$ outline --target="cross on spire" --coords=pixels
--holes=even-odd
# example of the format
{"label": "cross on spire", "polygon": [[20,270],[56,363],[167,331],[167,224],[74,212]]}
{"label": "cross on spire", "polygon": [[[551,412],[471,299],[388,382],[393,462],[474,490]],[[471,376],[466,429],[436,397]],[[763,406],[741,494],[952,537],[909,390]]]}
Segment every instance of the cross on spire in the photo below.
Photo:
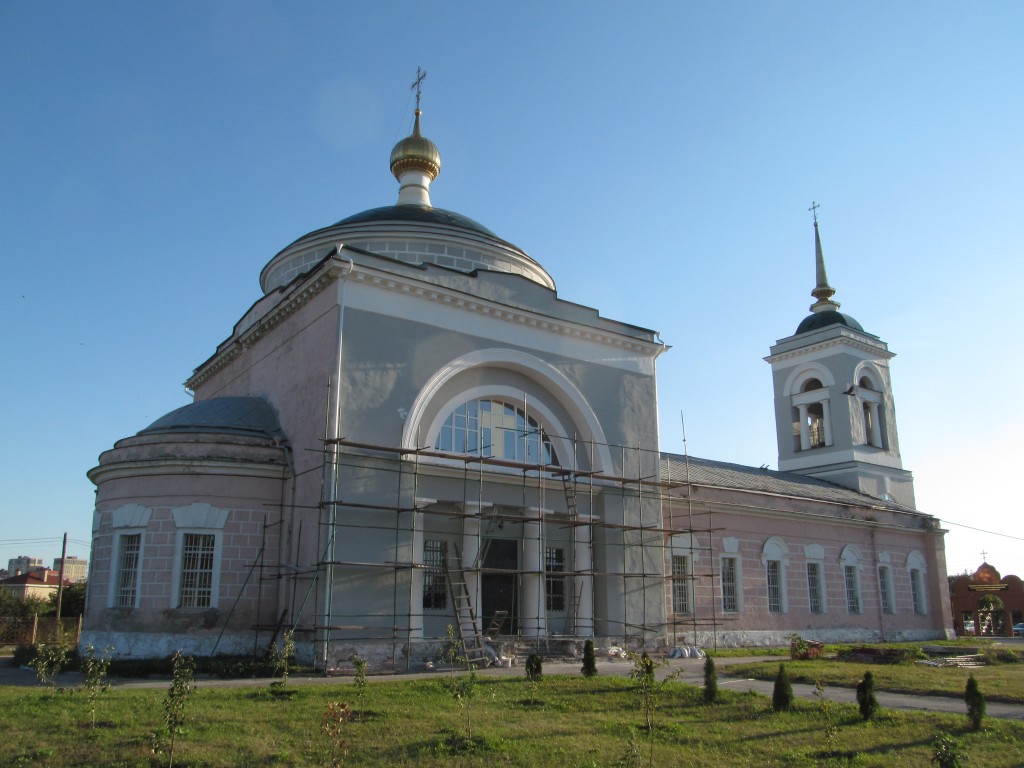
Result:
{"label": "cross on spire", "polygon": [[814,223],[817,224],[816,210],[821,206],[814,201],[812,201],[812,205],[808,210],[812,212]]}
{"label": "cross on spire", "polygon": [[983,560],[983,562],[985,562],[987,557],[987,552],[983,550],[982,549],[981,553]]}
{"label": "cross on spire", "polygon": [[417,66],[417,75],[416,79],[410,88],[415,90],[416,94],[416,110],[420,110],[421,85],[428,73]]}

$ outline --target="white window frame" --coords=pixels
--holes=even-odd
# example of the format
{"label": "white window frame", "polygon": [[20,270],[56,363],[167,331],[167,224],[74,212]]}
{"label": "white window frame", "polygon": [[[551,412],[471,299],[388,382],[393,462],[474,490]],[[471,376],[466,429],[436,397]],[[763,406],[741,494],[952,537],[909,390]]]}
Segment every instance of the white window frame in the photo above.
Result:
{"label": "white window frame", "polygon": [[[766,541],[762,550],[762,564],[765,570],[766,598],[766,605],[769,613],[784,614],[788,612],[787,569],[789,558],[789,548],[785,541],[779,537],[773,536]],[[776,584],[772,583],[772,570],[775,570]]]}
{"label": "white window frame", "polygon": [[[108,607],[124,609],[134,609],[139,607],[141,587],[141,577],[144,554],[145,529],[119,529],[114,535],[114,544],[112,551],[108,597]],[[124,551],[124,539],[135,536],[139,536],[139,541],[134,572],[133,597],[131,605],[122,605],[120,601],[122,584],[122,559]]]}

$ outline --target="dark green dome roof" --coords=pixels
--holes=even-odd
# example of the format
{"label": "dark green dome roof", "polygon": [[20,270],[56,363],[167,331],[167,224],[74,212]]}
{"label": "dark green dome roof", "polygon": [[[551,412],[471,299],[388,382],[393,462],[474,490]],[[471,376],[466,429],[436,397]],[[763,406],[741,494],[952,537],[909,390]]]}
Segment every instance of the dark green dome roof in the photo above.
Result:
{"label": "dark green dome roof", "polygon": [[276,413],[266,401],[257,397],[218,397],[194,402],[168,413],[138,433],[140,435],[166,433],[203,432],[236,433],[274,438],[280,437],[282,433]]}
{"label": "dark green dome roof", "polygon": [[864,332],[863,328],[854,318],[834,310],[827,310],[813,313],[804,319],[799,325],[795,333],[798,334],[816,330],[835,325],[839,325],[846,326],[858,331]]}
{"label": "dark green dome roof", "polygon": [[348,217],[338,222],[333,226],[384,221],[403,221],[441,224],[458,227],[476,232],[491,238],[501,239],[491,231],[471,218],[455,212],[439,208],[410,205],[395,205],[370,209]]}

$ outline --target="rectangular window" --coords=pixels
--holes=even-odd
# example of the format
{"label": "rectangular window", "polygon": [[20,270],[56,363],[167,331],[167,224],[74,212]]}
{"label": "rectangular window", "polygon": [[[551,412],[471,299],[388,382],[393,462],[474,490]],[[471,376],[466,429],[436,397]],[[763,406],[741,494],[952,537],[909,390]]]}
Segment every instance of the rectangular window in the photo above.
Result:
{"label": "rectangular window", "polygon": [[766,569],[768,596],[768,606],[769,612],[776,613],[783,613],[783,605],[782,576],[781,562],[777,560],[768,560],[766,564]]}
{"label": "rectangular window", "polygon": [[848,612],[852,614],[859,614],[861,610],[857,572],[857,567],[849,564],[844,567],[844,575]]}
{"label": "rectangular window", "polygon": [[691,588],[690,557],[686,555],[672,555],[671,569],[672,583],[672,607],[674,614],[691,614]]}
{"label": "rectangular window", "polygon": [[820,614],[825,612],[824,607],[821,572],[821,563],[807,563],[807,576],[809,600],[809,607],[811,612]]}
{"label": "rectangular window", "polygon": [[135,608],[137,599],[137,591],[141,545],[141,534],[121,534],[118,539],[118,556],[115,582],[114,607],[123,608]]}
{"label": "rectangular window", "polygon": [[565,611],[565,604],[566,580],[564,576],[552,575],[565,572],[565,565],[564,550],[560,548],[545,547],[545,566],[547,574],[545,579],[546,589],[546,608],[550,611]]}
{"label": "rectangular window", "polygon": [[926,614],[921,581],[921,573],[919,569],[910,569],[910,578],[912,599],[913,609],[916,614]]}
{"label": "rectangular window", "polygon": [[723,557],[721,563],[722,603],[723,611],[728,612],[739,612],[739,599],[737,559],[734,557]]}
{"label": "rectangular window", "polygon": [[440,540],[425,540],[424,545],[424,555],[423,562],[425,569],[423,583],[423,609],[447,609],[447,593],[444,566],[444,542]]}
{"label": "rectangular window", "polygon": [[888,614],[894,613],[892,598],[892,590],[890,572],[888,566],[879,566],[878,573],[881,603],[883,613]]}
{"label": "rectangular window", "polygon": [[180,578],[179,608],[203,608],[212,606],[213,594],[214,558],[216,534],[184,533],[182,537],[182,554]]}

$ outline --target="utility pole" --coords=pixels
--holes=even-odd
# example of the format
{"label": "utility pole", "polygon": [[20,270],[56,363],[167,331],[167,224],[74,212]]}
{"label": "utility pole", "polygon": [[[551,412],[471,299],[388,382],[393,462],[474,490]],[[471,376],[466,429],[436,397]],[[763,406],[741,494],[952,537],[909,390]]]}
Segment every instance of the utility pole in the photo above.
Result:
{"label": "utility pole", "polygon": [[61,638],[61,615],[62,595],[64,584],[64,577],[68,535],[65,531],[63,538],[61,561],[59,572],[59,581],[57,590],[55,630],[55,641],[60,644]]}

